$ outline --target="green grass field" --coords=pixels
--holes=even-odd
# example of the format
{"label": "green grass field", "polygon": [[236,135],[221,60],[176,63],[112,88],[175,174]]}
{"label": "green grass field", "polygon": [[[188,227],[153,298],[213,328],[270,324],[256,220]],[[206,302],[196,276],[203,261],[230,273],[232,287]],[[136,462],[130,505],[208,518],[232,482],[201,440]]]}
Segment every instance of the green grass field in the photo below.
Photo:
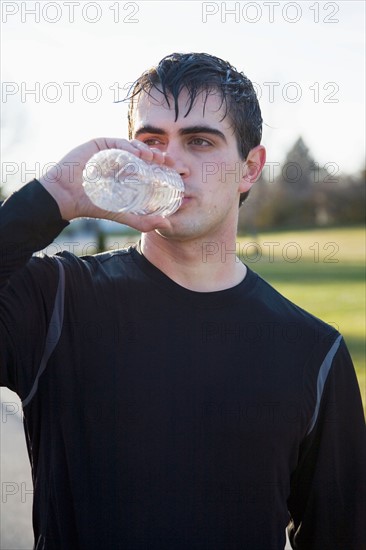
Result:
{"label": "green grass field", "polygon": [[242,260],[291,300],[311,313],[334,326],[343,334],[352,355],[361,391],[365,413],[366,411],[365,336],[365,232],[363,228],[338,228],[261,234],[255,237],[245,236],[238,238]]}

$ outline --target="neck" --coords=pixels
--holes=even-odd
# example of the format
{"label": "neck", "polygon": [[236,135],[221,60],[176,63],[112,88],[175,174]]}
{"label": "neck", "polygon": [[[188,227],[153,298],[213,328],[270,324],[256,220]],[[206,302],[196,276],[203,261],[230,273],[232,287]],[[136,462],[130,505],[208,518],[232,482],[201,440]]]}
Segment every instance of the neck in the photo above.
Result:
{"label": "neck", "polygon": [[141,249],[144,256],[155,266],[176,283],[190,290],[201,292],[210,292],[222,290],[235,286],[243,280],[246,274],[246,268],[237,256],[238,248],[234,234],[230,239],[226,239],[221,242],[211,242],[196,240],[183,241],[168,239],[153,231],[148,233],[143,233],[141,240]]}

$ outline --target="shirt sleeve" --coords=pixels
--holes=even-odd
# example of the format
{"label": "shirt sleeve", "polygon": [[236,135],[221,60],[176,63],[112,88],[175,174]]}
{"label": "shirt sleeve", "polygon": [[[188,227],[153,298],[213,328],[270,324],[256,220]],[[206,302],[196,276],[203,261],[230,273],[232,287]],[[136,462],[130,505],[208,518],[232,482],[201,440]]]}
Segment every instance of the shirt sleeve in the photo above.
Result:
{"label": "shirt sleeve", "polygon": [[341,338],[337,350],[329,360],[329,365],[319,370],[317,388],[318,398],[308,432],[300,447],[298,464],[291,478],[291,492],[288,503],[291,520],[288,530],[290,542],[293,548],[299,550],[366,550],[365,507],[366,491],[365,484],[366,444],[365,423],[360,392],[352,361],[344,341]]}
{"label": "shirt sleeve", "polygon": [[56,201],[37,180],[34,180],[13,194],[0,206],[0,385],[7,386],[22,398],[27,395],[31,387],[43,353],[57,289],[59,276],[57,261],[51,257],[35,257],[33,254],[49,245],[68,223],[62,218]]}

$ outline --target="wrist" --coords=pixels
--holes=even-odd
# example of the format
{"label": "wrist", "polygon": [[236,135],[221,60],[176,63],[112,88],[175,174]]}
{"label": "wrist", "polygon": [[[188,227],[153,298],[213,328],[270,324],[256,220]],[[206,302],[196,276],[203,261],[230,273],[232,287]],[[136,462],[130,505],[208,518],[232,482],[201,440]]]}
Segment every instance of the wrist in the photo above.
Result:
{"label": "wrist", "polygon": [[56,202],[58,206],[62,219],[66,221],[70,221],[76,217],[75,212],[75,200],[73,200],[68,191],[63,188],[61,184],[57,179],[52,176],[52,173],[48,173],[37,179],[40,183],[53,198]]}

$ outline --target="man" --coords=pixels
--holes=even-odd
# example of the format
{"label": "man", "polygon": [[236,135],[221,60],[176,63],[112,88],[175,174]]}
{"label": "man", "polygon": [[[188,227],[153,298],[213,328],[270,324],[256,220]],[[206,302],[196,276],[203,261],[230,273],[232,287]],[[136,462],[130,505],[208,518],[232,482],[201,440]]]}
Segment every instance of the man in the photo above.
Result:
{"label": "man", "polygon": [[[364,423],[360,395],[352,363],[341,336],[332,328],[286,300],[235,257],[235,245],[239,206],[260,174],[265,161],[265,150],[260,144],[262,118],[251,82],[227,63],[208,54],[172,54],[142,76],[133,87],[129,117],[130,139],[95,139],[66,154],[57,167],[12,195],[1,207],[1,334],[1,382],[21,396],[34,485],[34,528],[36,549],[54,549],[277,550],[285,548],[285,528],[289,523],[292,548],[318,550],[359,550],[364,547],[362,514],[365,450]],[[181,209],[168,218],[104,212],[92,204],[81,187],[81,170],[96,151],[113,147],[123,149],[143,159],[172,166],[180,173],[186,187]],[[143,232],[138,247],[79,258],[66,252],[54,257],[31,257],[32,253],[47,246],[72,219],[80,217],[111,218]]]}

